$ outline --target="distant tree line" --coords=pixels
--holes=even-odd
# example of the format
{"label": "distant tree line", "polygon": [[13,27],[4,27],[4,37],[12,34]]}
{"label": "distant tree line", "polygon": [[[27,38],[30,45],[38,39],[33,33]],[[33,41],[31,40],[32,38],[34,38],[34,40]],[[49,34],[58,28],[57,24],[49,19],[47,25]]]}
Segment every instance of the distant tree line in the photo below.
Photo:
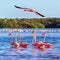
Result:
{"label": "distant tree line", "polygon": [[0,28],[60,28],[60,18],[0,18]]}

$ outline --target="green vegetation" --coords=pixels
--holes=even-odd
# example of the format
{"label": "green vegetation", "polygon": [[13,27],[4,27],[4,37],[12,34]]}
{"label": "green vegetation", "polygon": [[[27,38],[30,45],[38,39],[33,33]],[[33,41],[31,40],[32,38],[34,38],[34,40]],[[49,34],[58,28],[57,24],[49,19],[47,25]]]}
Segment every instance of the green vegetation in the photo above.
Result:
{"label": "green vegetation", "polygon": [[25,19],[17,18],[0,18],[0,28],[60,28],[60,18],[23,18]]}

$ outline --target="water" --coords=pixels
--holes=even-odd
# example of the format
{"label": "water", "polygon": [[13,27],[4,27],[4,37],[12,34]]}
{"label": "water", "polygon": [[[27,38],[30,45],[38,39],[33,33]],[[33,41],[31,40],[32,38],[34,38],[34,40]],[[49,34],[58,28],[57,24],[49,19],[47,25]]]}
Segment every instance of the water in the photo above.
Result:
{"label": "water", "polygon": [[[47,31],[46,35],[47,37],[46,38],[46,42],[52,43],[53,45],[53,47],[51,48],[46,48],[46,50],[44,51],[42,51],[38,49],[37,48],[32,46],[32,37],[30,31],[29,33],[25,32],[21,33],[16,33],[15,32],[11,33],[13,34],[12,40],[17,40],[15,39],[19,40],[21,35],[21,37],[23,37],[24,41],[24,42],[28,42],[29,43],[29,47],[27,48],[23,48],[19,47],[18,49],[14,48],[11,47],[10,42],[10,37],[8,36],[9,32],[0,32],[0,60],[60,60],[60,33],[58,32],[53,32],[55,33],[50,32],[48,33]],[[38,32],[37,35],[36,39],[37,39],[38,42],[40,40],[43,41],[43,38],[42,33]],[[19,37],[18,34],[21,34],[20,35]],[[16,34],[17,34],[18,35],[14,35]]]}

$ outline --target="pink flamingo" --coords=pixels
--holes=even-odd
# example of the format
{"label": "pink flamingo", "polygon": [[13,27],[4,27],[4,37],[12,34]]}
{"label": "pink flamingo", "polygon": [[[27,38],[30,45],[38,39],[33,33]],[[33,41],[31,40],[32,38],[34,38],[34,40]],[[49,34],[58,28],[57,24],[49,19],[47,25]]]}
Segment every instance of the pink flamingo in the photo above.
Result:
{"label": "pink flamingo", "polygon": [[26,8],[15,6],[16,8],[21,9],[25,11],[32,12],[36,14],[37,15],[41,16],[42,17],[46,17],[35,10],[31,8]]}
{"label": "pink flamingo", "polygon": [[24,48],[28,48],[28,43],[27,42],[23,42],[23,38],[21,36],[20,40],[21,40],[19,44],[19,46]]}
{"label": "pink flamingo", "polygon": [[19,45],[18,42],[14,41],[12,41],[12,34],[11,33],[9,34],[10,38],[10,44],[16,48],[18,48]]}

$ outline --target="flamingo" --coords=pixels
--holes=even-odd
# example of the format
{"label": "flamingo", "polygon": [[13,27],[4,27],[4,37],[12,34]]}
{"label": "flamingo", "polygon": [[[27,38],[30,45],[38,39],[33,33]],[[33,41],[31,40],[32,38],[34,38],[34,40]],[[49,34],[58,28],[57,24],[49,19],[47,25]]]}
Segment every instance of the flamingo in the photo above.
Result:
{"label": "flamingo", "polygon": [[46,44],[41,41],[38,41],[34,43],[33,42],[33,46],[44,46],[42,45]]}
{"label": "flamingo", "polygon": [[46,43],[46,32],[43,33],[44,39],[45,46],[46,48],[50,48],[54,45],[50,43]]}
{"label": "flamingo", "polygon": [[13,47],[18,48],[19,45],[18,42],[14,41],[12,41],[12,34],[10,32],[9,37],[10,35],[10,43]]}
{"label": "flamingo", "polygon": [[24,42],[22,42],[21,44],[20,42],[20,47],[27,48],[28,48],[28,43]]}
{"label": "flamingo", "polygon": [[28,43],[27,42],[23,42],[22,40],[23,40],[22,36],[20,40],[21,40],[21,42],[19,44],[20,47],[24,48],[28,48]]}
{"label": "flamingo", "polygon": [[33,38],[32,43],[32,45],[42,50],[45,50],[44,45],[46,44],[41,41],[37,41],[36,43],[36,31],[33,30],[32,33]]}
{"label": "flamingo", "polygon": [[35,10],[31,8],[27,8],[19,7],[15,5],[16,8],[21,9],[25,11],[32,12],[36,14],[37,15],[41,16],[42,17],[46,17]]}
{"label": "flamingo", "polygon": [[45,43],[45,47],[47,48],[51,48],[53,45],[54,44],[49,43]]}

